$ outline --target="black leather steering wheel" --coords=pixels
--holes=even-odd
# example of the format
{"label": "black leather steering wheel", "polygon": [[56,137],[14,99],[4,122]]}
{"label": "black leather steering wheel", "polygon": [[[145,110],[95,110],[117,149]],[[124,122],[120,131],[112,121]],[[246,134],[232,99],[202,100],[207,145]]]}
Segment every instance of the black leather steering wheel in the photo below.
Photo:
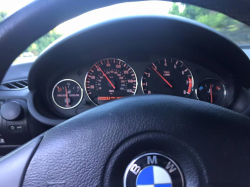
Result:
{"label": "black leather steering wheel", "polygon": [[[173,178],[171,183],[173,187],[182,186],[242,186],[249,186],[250,182],[249,174],[250,162],[250,118],[215,105],[193,100],[171,96],[155,95],[126,98],[97,107],[81,114],[57,126],[31,141],[0,160],[0,186],[8,187],[23,186],[75,186],[94,187],[105,186],[110,187],[125,186],[136,186],[135,179],[130,178],[128,171],[137,175],[144,170],[137,169],[153,165],[159,165],[162,158],[161,163],[170,174],[178,170],[181,175]],[[83,1],[75,0],[68,1],[64,0],[43,0],[38,4],[34,3],[21,10],[0,25],[0,60],[7,63],[1,63],[0,76],[2,77],[6,71],[9,64],[27,45],[57,24],[78,14],[88,10],[116,3],[116,0],[109,1],[87,0]],[[145,163],[139,159],[148,154],[164,156],[156,161],[155,157],[150,157]],[[42,27],[33,27],[34,22],[41,22]],[[29,37],[26,32],[28,26],[33,34]],[[10,46],[15,41],[20,41],[14,46]],[[63,10],[68,10],[67,15]],[[182,181],[178,183],[180,176]],[[175,164],[170,167],[169,163]],[[47,20],[52,17],[51,21]]]}

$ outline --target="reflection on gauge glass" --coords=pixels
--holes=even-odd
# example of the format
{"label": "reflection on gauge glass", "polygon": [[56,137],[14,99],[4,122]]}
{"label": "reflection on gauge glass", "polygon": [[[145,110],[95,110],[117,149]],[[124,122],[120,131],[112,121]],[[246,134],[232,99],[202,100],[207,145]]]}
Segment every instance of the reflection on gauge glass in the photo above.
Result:
{"label": "reflection on gauge glass", "polygon": [[188,67],[181,61],[176,59],[169,58],[165,58],[156,61],[150,64],[148,68],[145,71],[142,78],[142,87],[144,94],[163,94],[179,96],[184,97],[189,97],[192,91],[194,82],[192,74]]}
{"label": "reflection on gauge glass", "polygon": [[206,79],[201,82],[196,90],[196,92],[198,99],[204,101],[209,102],[214,104],[218,104],[218,105],[222,103],[226,95],[226,91],[225,87],[222,83],[215,79]]}
{"label": "reflection on gauge glass", "polygon": [[69,79],[65,79],[60,81],[54,86],[52,93],[52,98],[55,104],[59,107],[63,109],[71,109],[77,106],[81,102],[83,95],[83,91],[80,85],[80,84],[73,80]]}
{"label": "reflection on gauge glass", "polygon": [[137,78],[135,73],[131,66],[130,66],[125,62],[119,59],[112,58],[108,58],[100,61],[94,64],[89,71],[86,76],[85,81],[85,88],[88,96],[92,102],[98,105],[114,100],[115,100],[136,94],[137,84]]}

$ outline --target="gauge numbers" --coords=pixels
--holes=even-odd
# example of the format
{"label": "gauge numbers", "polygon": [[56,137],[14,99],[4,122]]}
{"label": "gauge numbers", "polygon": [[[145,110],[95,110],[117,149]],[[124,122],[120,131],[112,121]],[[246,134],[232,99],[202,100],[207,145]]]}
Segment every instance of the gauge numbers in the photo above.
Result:
{"label": "gauge numbers", "polygon": [[54,87],[52,91],[52,98],[54,102],[59,108],[66,109],[71,109],[77,106],[81,102],[83,95],[83,91],[79,83],[71,79],[65,79],[60,81],[54,86]]}
{"label": "gauge numbers", "polygon": [[200,100],[208,102],[214,104],[221,105],[226,95],[226,91],[225,87],[221,82],[216,79],[210,78],[211,79],[206,79],[201,82],[196,90],[197,98]]}
{"label": "gauge numbers", "polygon": [[98,105],[103,104],[110,101],[119,99],[136,94],[137,84],[137,78],[135,73],[133,69],[125,62],[119,59],[113,58],[109,58],[100,61],[94,64],[89,71],[86,76],[85,81],[85,87],[87,94],[89,98],[94,104]]}
{"label": "gauge numbers", "polygon": [[181,61],[176,59],[168,58],[164,58],[151,63],[144,73],[142,79],[142,87],[144,94],[162,94],[180,96],[185,97],[189,97],[192,91],[194,83],[193,77],[191,72],[187,66]]}

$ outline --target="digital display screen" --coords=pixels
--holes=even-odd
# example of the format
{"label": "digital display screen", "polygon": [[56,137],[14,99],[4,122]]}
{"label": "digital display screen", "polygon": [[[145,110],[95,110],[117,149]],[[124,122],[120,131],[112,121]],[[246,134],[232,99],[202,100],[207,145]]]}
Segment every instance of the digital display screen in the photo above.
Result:
{"label": "digital display screen", "polygon": [[98,102],[99,106],[101,104],[107,103],[107,102],[119,99],[124,98],[123,96],[110,96],[112,97],[108,96],[101,96],[99,97],[98,98]]}

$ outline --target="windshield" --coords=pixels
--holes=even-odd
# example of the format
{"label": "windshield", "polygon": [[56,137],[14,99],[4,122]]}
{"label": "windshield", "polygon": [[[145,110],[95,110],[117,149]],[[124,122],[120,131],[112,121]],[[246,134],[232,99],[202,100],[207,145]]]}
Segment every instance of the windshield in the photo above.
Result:
{"label": "windshield", "polygon": [[[68,21],[60,25],[36,41],[32,44],[16,59],[14,63],[19,63],[30,62],[34,61],[43,50],[50,44],[64,34],[68,34],[75,31],[80,29],[109,19],[114,18],[133,15],[144,15],[148,14],[157,15],[165,15],[169,14],[176,15],[194,20],[213,28],[219,32],[239,45],[246,45],[250,44],[250,27],[223,14],[196,6],[186,4],[161,1],[145,1],[139,2],[125,3],[111,6],[91,11]],[[14,12],[31,1],[32,0],[0,0],[0,22],[4,20],[5,17]]]}

